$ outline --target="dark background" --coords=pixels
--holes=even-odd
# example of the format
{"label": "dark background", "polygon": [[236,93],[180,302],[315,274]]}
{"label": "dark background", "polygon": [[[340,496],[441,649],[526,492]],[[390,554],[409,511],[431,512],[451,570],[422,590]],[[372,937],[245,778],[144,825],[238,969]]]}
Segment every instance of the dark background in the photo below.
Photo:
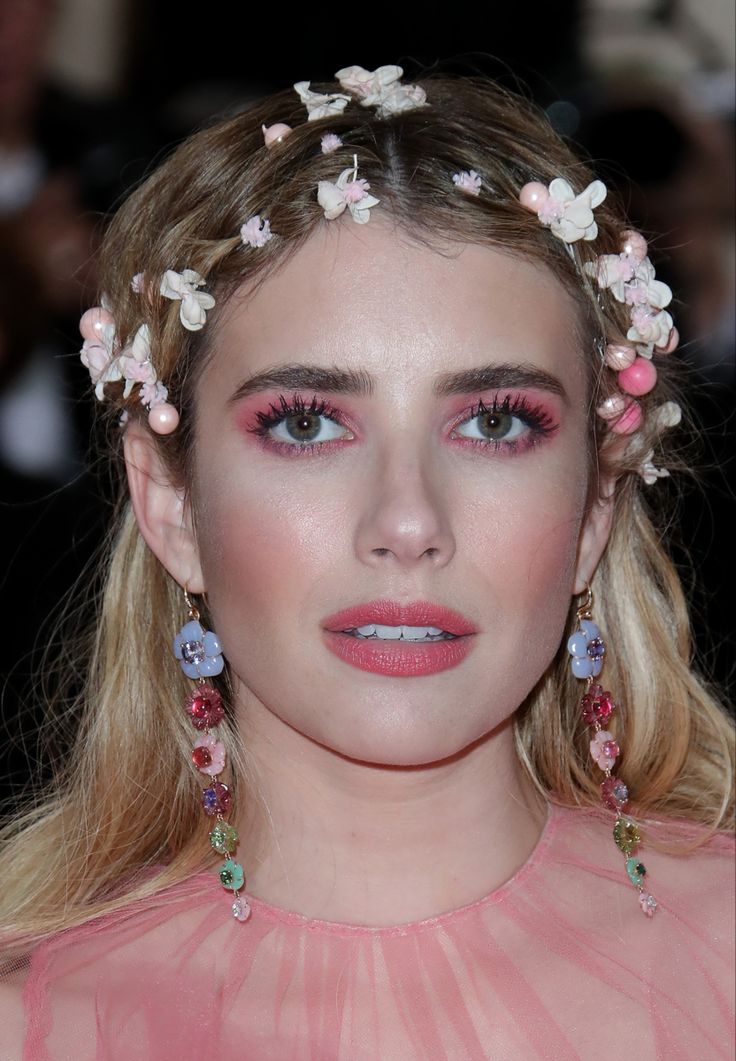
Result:
{"label": "dark background", "polygon": [[[646,11],[619,19],[617,27],[652,36],[652,62],[620,63],[605,74],[590,61],[582,42],[587,7],[570,0],[519,5],[453,5],[430,11],[417,5],[329,7],[267,12],[229,4],[124,3],[122,10],[117,86],[97,94],[48,75],[47,42],[64,5],[45,0],[0,0],[0,182],[9,153],[30,146],[43,171],[28,201],[0,206],[0,517],[3,543],[0,732],[0,776],[7,792],[21,790],[39,753],[34,732],[40,718],[31,690],[40,670],[40,653],[48,639],[48,620],[93,554],[108,513],[88,457],[92,404],[87,373],[79,363],[78,316],[96,300],[94,250],[117,203],[171,148],[203,120],[298,80],[327,81],[342,65],[400,63],[407,79],[433,63],[458,73],[488,72],[511,87],[520,86],[546,108],[554,124],[593,157],[598,174],[621,191],[635,225],[660,235],[652,251],[659,277],[670,283],[680,301],[673,313],[685,341],[676,356],[690,365],[694,414],[702,433],[698,460],[702,488],[684,483],[685,496],[672,521],[673,547],[680,564],[694,564],[697,584],[693,598],[699,665],[725,685],[732,675],[731,604],[726,585],[732,565],[731,494],[734,388],[732,257],[733,119],[732,71],[725,66],[716,40],[689,24],[678,2],[644,4]],[[62,428],[50,454],[20,460],[2,439],[33,441],[43,435],[44,405],[12,405],[34,374],[51,372],[50,390]],[[692,54],[697,75],[684,83],[674,74],[653,78],[659,35],[668,34]],[[81,27],[83,51],[94,52],[96,40]],[[668,496],[675,503],[671,484],[657,484]],[[694,107],[692,85],[700,85]]]}

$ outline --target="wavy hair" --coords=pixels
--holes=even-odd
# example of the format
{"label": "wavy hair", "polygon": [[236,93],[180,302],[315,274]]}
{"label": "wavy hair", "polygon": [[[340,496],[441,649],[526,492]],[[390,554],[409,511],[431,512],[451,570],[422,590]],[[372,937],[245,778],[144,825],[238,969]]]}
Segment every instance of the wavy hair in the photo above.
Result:
{"label": "wavy hair", "polygon": [[[151,330],[152,360],[182,418],[175,434],[154,438],[174,479],[188,486],[196,428],[196,383],[213,353],[219,311],[240,284],[260,285],[325,222],[315,196],[318,180],[331,180],[359,154],[361,174],[403,234],[439,251],[448,242],[487,245],[548,267],[573,295],[579,308],[579,339],[590,352],[590,465],[618,475],[613,533],[593,581],[597,617],[615,649],[607,663],[607,678],[623,705],[611,725],[626,751],[620,770],[639,817],[687,819],[713,830],[724,827],[731,812],[732,746],[728,718],[691,668],[691,637],[683,590],[636,470],[644,453],[659,443],[645,415],[654,403],[675,395],[677,370],[663,357],[655,396],[642,398],[646,421],[623,455],[613,453],[596,423],[595,406],[613,390],[614,376],[595,354],[601,339],[625,338],[626,308],[591,288],[582,267],[600,253],[618,253],[626,220],[612,196],[596,212],[600,233],[593,244],[576,244],[573,255],[518,202],[525,182],[564,177],[578,190],[593,178],[534,105],[484,79],[431,76],[418,80],[429,96],[428,106],[385,118],[353,102],[339,115],[309,123],[295,94],[288,91],[200,131],[180,146],[131,196],[113,219],[103,246],[102,285],[123,342],[145,321]],[[76,720],[73,745],[49,790],[4,829],[0,873],[0,913],[7,934],[28,946],[42,936],[93,918],[182,880],[210,862],[201,838],[200,779],[190,760],[191,734],[180,705],[189,687],[170,651],[170,636],[182,621],[181,591],[147,548],[134,521],[122,466],[120,417],[145,415],[135,393],[124,399],[121,384],[108,385],[101,421],[120,495],[114,525],[100,559],[101,587],[85,645],[89,663],[84,690],[74,704],[65,703],[62,689],[52,709]],[[515,715],[516,750],[534,782],[548,797],[568,805],[598,806],[601,794],[589,768],[586,731],[579,718],[579,688],[570,676],[565,645]],[[157,280],[168,268],[201,272],[218,304],[203,332],[185,332],[178,319],[179,305],[159,296]],[[258,798],[253,770],[230,715],[223,725],[236,808]],[[255,213],[267,218],[278,237],[256,251],[242,244],[238,228]],[[464,169],[482,173],[485,191],[478,197],[454,190],[452,174]],[[274,149],[265,149],[261,126],[277,122],[292,124],[293,132]],[[325,132],[338,133],[344,145],[324,155],[319,142]],[[144,269],[147,295],[131,291],[131,277]]]}

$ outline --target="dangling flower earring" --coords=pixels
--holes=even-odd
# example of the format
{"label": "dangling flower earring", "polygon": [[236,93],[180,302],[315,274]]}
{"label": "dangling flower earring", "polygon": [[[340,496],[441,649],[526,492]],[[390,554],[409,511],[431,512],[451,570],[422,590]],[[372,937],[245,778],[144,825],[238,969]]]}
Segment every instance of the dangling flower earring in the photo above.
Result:
{"label": "dangling flower earring", "polygon": [[588,586],[585,600],[577,610],[578,630],[568,639],[567,648],[572,657],[571,667],[575,677],[586,681],[587,685],[581,704],[584,721],[593,728],[594,732],[590,745],[591,755],[605,776],[600,786],[602,799],[605,806],[616,814],[613,832],[614,841],[625,858],[626,870],[631,882],[638,890],[640,906],[646,916],[652,917],[658,907],[657,900],[643,888],[647,870],[635,853],[641,841],[641,832],[636,822],[625,813],[629,797],[627,786],[611,772],[621,751],[612,733],[605,728],[616,707],[612,695],[594,680],[600,674],[606,650],[599,628],[592,620],[591,611],[593,600],[592,592]]}
{"label": "dangling flower earring", "polygon": [[186,710],[194,726],[199,732],[192,751],[192,761],[199,771],[212,779],[209,786],[203,790],[201,799],[205,814],[216,820],[209,836],[212,848],[226,859],[219,869],[219,878],[224,887],[233,892],[232,914],[239,921],[246,921],[252,912],[247,900],[239,894],[245,883],[243,867],[231,857],[235,853],[238,843],[238,832],[225,819],[231,808],[232,799],[229,787],[218,779],[226,760],[225,747],[212,732],[223,719],[225,714],[220,693],[206,679],[220,674],[225,666],[220,643],[214,632],[204,630],[199,620],[200,614],[185,589],[184,594],[188,612],[188,620],[174,639],[173,650],[186,676],[197,681],[197,686],[187,697]]}

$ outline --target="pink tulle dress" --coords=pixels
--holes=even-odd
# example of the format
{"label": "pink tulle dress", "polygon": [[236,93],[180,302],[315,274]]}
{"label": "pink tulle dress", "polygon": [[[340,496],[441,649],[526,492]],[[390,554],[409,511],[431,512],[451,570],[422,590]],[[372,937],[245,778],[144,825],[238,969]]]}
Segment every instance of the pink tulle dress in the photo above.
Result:
{"label": "pink tulle dress", "polygon": [[33,951],[22,989],[13,994],[0,1027],[1,1060],[152,1061],[199,1059],[271,1061],[457,1061],[536,1059],[603,1061],[703,1061],[734,1058],[734,846],[719,836],[685,858],[642,848],[649,886],[660,903],[654,918],[644,917],[611,836],[611,820],[594,813],[551,807],[540,841],[526,864],[504,885],[468,906],[419,922],[378,929],[316,921],[252,898],[252,918],[241,924],[228,915],[230,904],[214,873],[207,872],[124,912],[54,938]]}

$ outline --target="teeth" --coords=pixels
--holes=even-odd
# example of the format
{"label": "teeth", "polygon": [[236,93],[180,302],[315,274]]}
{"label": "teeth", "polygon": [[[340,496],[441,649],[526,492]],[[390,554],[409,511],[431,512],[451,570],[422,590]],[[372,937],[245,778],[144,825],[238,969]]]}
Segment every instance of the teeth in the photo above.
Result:
{"label": "teeth", "polygon": [[392,640],[411,640],[415,641],[433,639],[444,639],[454,636],[439,628],[428,626],[387,626],[376,624],[369,624],[347,631],[359,637]]}

